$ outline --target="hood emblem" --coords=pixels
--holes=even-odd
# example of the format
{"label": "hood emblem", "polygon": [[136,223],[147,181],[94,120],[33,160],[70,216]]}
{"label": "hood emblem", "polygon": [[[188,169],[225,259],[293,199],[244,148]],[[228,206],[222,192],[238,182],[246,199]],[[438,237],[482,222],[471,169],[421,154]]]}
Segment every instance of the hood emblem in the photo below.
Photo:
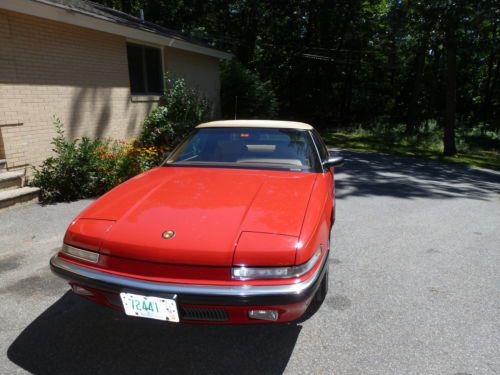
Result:
{"label": "hood emblem", "polygon": [[174,237],[175,235],[175,231],[171,230],[167,230],[162,233],[162,238],[165,239],[170,239]]}

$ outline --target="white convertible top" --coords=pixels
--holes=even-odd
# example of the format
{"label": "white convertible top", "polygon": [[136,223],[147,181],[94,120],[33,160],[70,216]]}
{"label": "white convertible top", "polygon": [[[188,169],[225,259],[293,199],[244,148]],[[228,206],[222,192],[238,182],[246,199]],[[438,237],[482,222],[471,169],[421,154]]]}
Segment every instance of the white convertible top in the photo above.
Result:
{"label": "white convertible top", "polygon": [[299,122],[286,121],[268,120],[226,120],[224,121],[215,121],[199,124],[196,128],[228,127],[235,127],[258,128],[270,128],[293,129],[310,130],[314,128],[310,125],[305,123]]}

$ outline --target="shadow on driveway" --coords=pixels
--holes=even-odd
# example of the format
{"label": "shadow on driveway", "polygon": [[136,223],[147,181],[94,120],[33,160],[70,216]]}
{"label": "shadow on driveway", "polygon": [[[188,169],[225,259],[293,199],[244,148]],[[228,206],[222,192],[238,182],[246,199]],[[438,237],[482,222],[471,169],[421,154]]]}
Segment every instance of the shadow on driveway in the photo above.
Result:
{"label": "shadow on driveway", "polygon": [[154,374],[158,373],[167,374],[204,373],[281,374],[286,367],[301,329],[297,324],[241,326],[180,325],[151,320],[130,318],[85,300],[68,292],[43,313],[24,330],[9,347],[7,355],[12,362],[31,373],[42,374]]}
{"label": "shadow on driveway", "polygon": [[336,192],[339,199],[350,196],[385,196],[409,199],[416,198],[467,198],[483,200],[491,199],[496,194],[500,194],[500,172],[470,168],[458,165],[438,162],[418,158],[402,157],[377,153],[359,152],[348,150],[336,152],[346,159],[345,166],[336,170]]}

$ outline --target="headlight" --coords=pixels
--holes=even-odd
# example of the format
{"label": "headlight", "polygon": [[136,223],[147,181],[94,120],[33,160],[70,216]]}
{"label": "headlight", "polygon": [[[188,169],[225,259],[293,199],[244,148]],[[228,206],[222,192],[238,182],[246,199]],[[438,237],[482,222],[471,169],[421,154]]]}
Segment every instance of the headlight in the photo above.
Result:
{"label": "headlight", "polygon": [[99,258],[99,254],[98,253],[78,248],[65,244],[63,244],[61,251],[61,252],[70,256],[76,258],[95,263],[97,263]]}
{"label": "headlight", "polygon": [[316,264],[321,257],[321,249],[320,247],[306,263],[297,266],[275,267],[249,267],[241,266],[232,268],[232,278],[236,280],[265,279],[293,278],[302,276],[311,270]]}

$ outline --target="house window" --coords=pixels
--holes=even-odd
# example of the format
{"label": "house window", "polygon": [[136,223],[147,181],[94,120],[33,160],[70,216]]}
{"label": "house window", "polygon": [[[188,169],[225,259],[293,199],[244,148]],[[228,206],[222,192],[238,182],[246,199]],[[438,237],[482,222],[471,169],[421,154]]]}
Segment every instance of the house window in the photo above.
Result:
{"label": "house window", "polygon": [[127,44],[127,52],[129,73],[131,92],[134,95],[146,94],[149,95],[161,95],[163,90],[163,80],[161,54],[161,49],[133,44]]}

